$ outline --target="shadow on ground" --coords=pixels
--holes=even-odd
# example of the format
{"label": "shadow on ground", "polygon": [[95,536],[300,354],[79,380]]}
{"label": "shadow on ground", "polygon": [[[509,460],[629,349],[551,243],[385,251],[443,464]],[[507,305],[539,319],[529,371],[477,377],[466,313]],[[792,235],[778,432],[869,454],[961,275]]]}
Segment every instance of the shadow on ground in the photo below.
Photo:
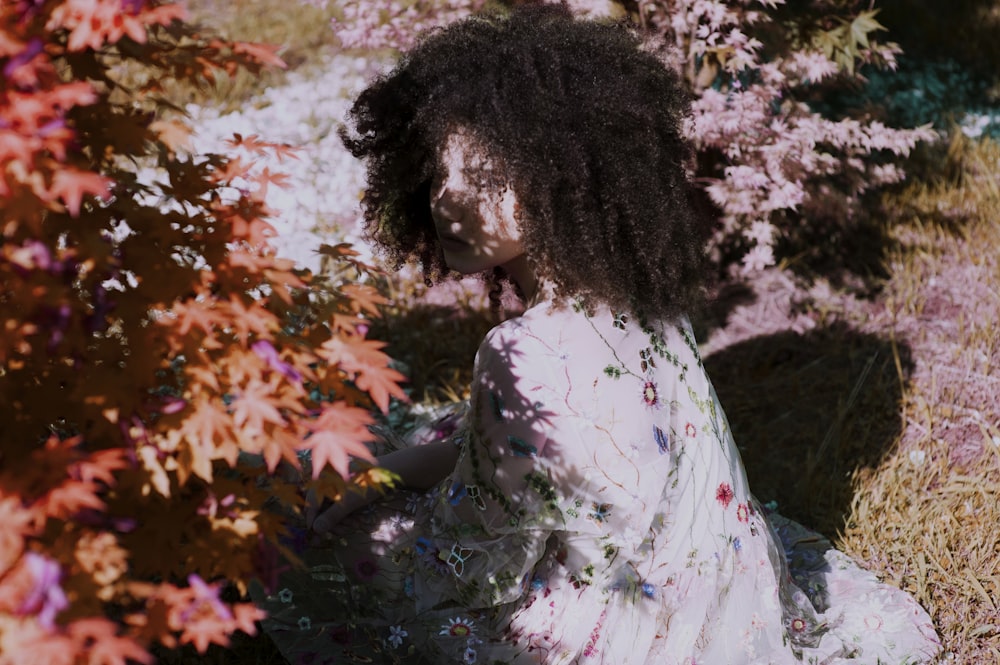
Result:
{"label": "shadow on ground", "polygon": [[466,393],[472,379],[473,362],[479,346],[488,331],[494,324],[485,313],[455,306],[418,304],[410,307],[385,312],[382,318],[373,320],[369,338],[388,342],[384,351],[400,364],[399,369],[408,377],[404,387],[416,402],[426,401],[433,403],[453,401]]}
{"label": "shadow on ground", "polygon": [[860,333],[839,324],[800,334],[790,331],[758,337],[732,345],[704,359],[726,413],[749,476],[751,489],[761,501],[777,501],[782,514],[835,538],[850,510],[853,493],[851,478],[856,469],[876,466],[894,444],[901,431],[900,406],[902,387],[911,372],[910,350],[873,335]]}

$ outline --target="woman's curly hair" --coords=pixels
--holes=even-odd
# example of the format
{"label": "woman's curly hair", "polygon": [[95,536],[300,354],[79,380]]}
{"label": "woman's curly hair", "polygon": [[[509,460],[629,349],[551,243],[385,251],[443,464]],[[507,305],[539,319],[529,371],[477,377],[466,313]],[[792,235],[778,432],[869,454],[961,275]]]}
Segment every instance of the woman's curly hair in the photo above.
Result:
{"label": "woman's curly hair", "polygon": [[512,187],[520,207],[517,218],[526,252],[537,274],[554,283],[559,293],[579,296],[586,302],[603,302],[616,310],[672,318],[698,303],[704,271],[705,218],[698,214],[684,166],[692,153],[681,131],[689,100],[679,77],[645,49],[634,32],[622,25],[575,20],[564,7],[536,6],[519,8],[508,16],[473,17],[430,33],[391,70],[360,94],[351,111],[355,132],[342,138],[354,155],[367,161],[368,185],[363,202],[366,232],[383,254],[398,264],[417,260],[428,274],[439,278],[445,270],[430,211],[430,187],[445,138],[456,130],[470,130],[496,159],[502,181]]}

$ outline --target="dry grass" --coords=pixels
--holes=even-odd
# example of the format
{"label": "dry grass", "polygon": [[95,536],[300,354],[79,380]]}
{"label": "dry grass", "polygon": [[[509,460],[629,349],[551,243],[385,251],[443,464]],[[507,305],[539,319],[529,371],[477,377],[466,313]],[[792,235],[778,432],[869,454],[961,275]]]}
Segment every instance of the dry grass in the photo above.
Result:
{"label": "dry grass", "polygon": [[[278,54],[288,65],[288,70],[313,66],[322,61],[322,56],[338,46],[329,24],[335,12],[334,2],[327,8],[319,8],[298,0],[185,0],[192,23],[203,27],[205,31],[235,40],[269,44],[279,47]],[[181,105],[188,103],[214,106],[224,111],[233,111],[267,88],[282,83],[286,70],[268,69],[259,77],[241,71],[230,77],[221,76],[213,85],[197,88],[186,86],[173,86],[169,91],[170,100]]]}
{"label": "dry grass", "polygon": [[890,582],[910,591],[931,614],[946,648],[945,663],[1000,663],[1000,384],[1000,146],[992,142],[970,142],[959,135],[946,156],[937,155],[925,178],[886,198],[888,239],[886,278],[874,295],[865,299],[831,286],[821,278],[807,286],[783,271],[766,272],[743,285],[732,285],[718,304],[705,346],[706,362],[728,414],[755,492],[764,500],[777,499],[781,512],[833,537],[839,547]]}
{"label": "dry grass", "polygon": [[1000,148],[994,143],[971,144],[960,140],[953,147],[954,177],[947,181],[911,186],[894,201],[903,219],[894,232],[900,244],[889,263],[892,276],[883,296],[885,318],[873,324],[888,329],[910,346],[916,365],[903,394],[901,416],[904,426],[897,450],[875,469],[856,473],[856,492],[842,544],[846,550],[915,595],[928,608],[955,663],[1000,662],[1000,472],[1000,190]]}
{"label": "dry grass", "polygon": [[[781,511],[835,537],[840,547],[891,582],[913,593],[931,614],[954,663],[1000,663],[1000,370],[1000,149],[993,143],[974,144],[958,141],[936,181],[916,183],[891,199],[889,276],[878,295],[867,301],[820,283],[807,289],[784,273],[767,273],[737,294],[706,346],[706,361],[730,417],[754,487],[762,499],[778,499]],[[461,395],[476,346],[489,323],[474,307],[449,308],[431,303],[415,308],[396,307],[372,334],[391,341],[390,351],[409,366],[416,396],[438,401]],[[312,57],[332,44],[327,15],[286,0],[190,0],[195,17],[237,39],[285,44],[284,57],[294,66],[308,67]],[[264,86],[280,83],[280,73],[261,80],[237,80],[202,93],[210,103],[233,107]],[[244,640],[216,662],[279,663],[266,639]],[[163,662],[200,662],[179,655]]]}

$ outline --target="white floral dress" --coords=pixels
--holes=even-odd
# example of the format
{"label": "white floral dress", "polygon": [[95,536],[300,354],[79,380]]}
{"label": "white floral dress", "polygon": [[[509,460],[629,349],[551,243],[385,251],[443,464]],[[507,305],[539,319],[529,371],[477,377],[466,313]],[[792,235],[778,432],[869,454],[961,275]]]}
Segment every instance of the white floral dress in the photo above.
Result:
{"label": "white floral dress", "polygon": [[941,648],[927,613],[906,593],[878,582],[818,535],[761,508],[750,494],[740,458],[687,322],[652,324],[599,307],[589,313],[578,305],[546,301],[492,330],[478,352],[471,404],[451,438],[462,450],[454,473],[428,494],[400,496],[346,522],[330,546],[305,548],[306,570],[288,570],[260,604],[272,615],[263,625],[292,663],[588,663],[613,665],[838,663],[905,664],[931,662]]}

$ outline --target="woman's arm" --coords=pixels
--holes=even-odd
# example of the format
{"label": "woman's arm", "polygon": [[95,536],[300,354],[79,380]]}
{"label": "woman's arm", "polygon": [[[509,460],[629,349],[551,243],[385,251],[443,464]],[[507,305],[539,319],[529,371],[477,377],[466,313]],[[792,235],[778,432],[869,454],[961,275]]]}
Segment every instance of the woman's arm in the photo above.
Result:
{"label": "woman's arm", "polygon": [[[427,490],[445,478],[455,467],[458,457],[459,449],[450,440],[445,440],[398,450],[378,458],[376,466],[389,470],[398,476],[404,488],[416,490]],[[335,504],[312,519],[311,529],[319,533],[327,532],[349,514],[379,499],[384,494],[376,489],[368,489],[364,493],[348,492]]]}

